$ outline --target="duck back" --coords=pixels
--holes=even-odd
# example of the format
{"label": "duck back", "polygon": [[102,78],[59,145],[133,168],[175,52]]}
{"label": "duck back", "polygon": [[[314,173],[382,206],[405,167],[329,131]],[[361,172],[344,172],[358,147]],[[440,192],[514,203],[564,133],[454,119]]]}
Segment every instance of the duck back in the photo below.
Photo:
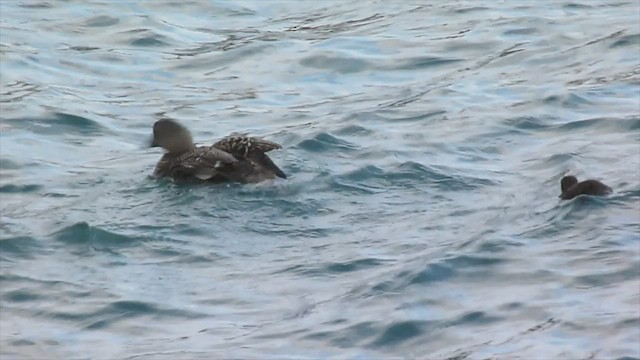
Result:
{"label": "duck back", "polygon": [[612,188],[597,180],[585,180],[574,185],[570,187],[560,195],[561,199],[568,200],[581,195],[605,196],[612,192]]}

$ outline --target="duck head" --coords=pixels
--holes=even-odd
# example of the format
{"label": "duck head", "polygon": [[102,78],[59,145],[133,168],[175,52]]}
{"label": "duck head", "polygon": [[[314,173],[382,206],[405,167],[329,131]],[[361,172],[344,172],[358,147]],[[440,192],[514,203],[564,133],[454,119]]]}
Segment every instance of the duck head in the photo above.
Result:
{"label": "duck head", "polygon": [[150,147],[162,147],[170,153],[179,154],[193,149],[194,145],[191,135],[188,129],[175,121],[168,119],[161,119],[154,123],[153,128],[153,137],[150,144]]}

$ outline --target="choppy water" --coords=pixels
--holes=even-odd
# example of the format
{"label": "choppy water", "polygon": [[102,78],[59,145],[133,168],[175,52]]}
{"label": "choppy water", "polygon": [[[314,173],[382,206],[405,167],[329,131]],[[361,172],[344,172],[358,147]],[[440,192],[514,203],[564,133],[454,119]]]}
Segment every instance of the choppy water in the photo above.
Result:
{"label": "choppy water", "polygon": [[[259,1],[4,1],[0,2],[1,121],[0,125],[1,297],[0,353],[3,359],[222,359],[415,358],[434,359],[640,359],[640,9],[638,1]],[[291,179],[247,186],[185,187],[149,178],[161,150],[144,148],[154,121],[164,114],[181,120],[203,144],[235,132],[264,136],[285,146],[271,156]],[[615,188],[612,197],[559,201],[559,179],[566,173],[601,179]]]}

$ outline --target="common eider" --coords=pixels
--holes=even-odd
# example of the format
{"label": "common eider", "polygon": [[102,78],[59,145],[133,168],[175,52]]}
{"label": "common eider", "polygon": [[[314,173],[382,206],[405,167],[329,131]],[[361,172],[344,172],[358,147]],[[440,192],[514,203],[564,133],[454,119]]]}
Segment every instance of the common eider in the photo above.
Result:
{"label": "common eider", "polygon": [[562,193],[559,197],[564,200],[572,199],[577,196],[583,194],[587,195],[604,196],[609,194],[612,192],[612,188],[597,180],[586,180],[578,183],[578,179],[575,176],[566,176],[561,179],[561,187]]}
{"label": "common eider", "polygon": [[210,146],[196,146],[188,129],[175,121],[168,119],[161,119],[153,124],[153,136],[150,146],[155,147],[160,146],[167,151],[158,162],[154,171],[154,176],[160,178],[168,177],[176,181],[220,183],[227,182],[256,183],[277,177],[286,178],[285,174],[265,153],[275,149],[282,149],[282,145],[255,137],[237,136],[226,137]]}

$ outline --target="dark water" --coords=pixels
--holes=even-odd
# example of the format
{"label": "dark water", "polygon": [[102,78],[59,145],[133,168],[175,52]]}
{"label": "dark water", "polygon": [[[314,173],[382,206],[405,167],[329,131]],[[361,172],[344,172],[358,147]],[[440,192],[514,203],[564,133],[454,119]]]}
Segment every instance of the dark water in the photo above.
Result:
{"label": "dark water", "polygon": [[[0,6],[0,122],[1,300],[0,352],[2,359],[372,359],[640,359],[640,4],[636,1],[258,1],[1,1]],[[198,142],[207,143],[234,132],[258,134],[285,146],[271,156],[291,178],[248,186],[186,187],[148,178],[162,152],[144,147],[154,121],[161,115],[173,116],[191,128]],[[616,190],[609,198],[582,197],[559,202],[559,179],[566,173],[603,180]]]}

